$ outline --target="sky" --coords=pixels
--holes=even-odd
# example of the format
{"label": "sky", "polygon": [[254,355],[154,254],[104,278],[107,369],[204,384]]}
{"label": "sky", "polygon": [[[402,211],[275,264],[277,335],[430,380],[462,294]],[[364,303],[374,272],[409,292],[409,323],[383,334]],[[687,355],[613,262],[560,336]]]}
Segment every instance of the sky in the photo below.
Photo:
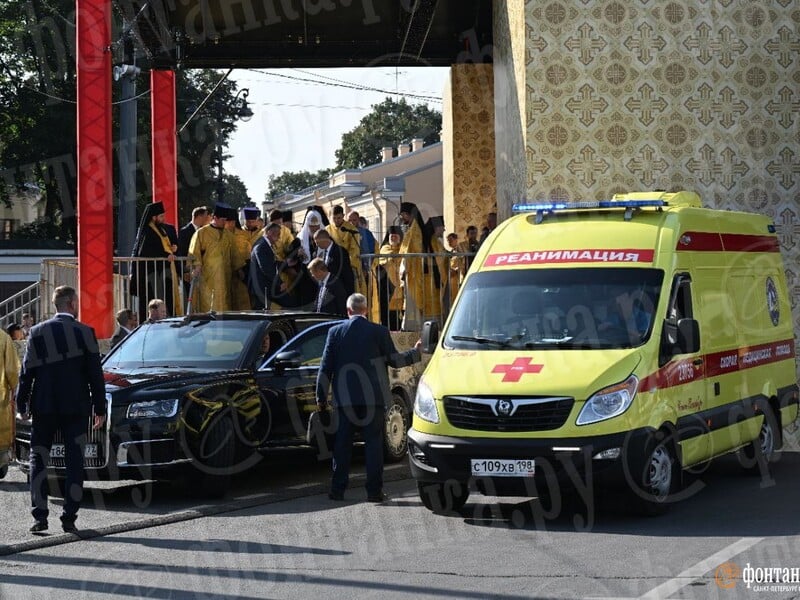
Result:
{"label": "sky", "polygon": [[[423,103],[441,112],[443,92],[449,71],[447,67],[296,69],[237,69],[230,76],[240,88],[249,88],[248,102],[255,115],[246,122],[239,122],[237,130],[232,136],[228,150],[231,157],[224,162],[225,171],[239,176],[243,181],[253,202],[259,207],[264,199],[270,175],[278,175],[286,171],[314,171],[335,166],[335,151],[340,147],[342,135],[356,127],[361,119],[370,112],[372,105],[381,103],[388,95],[398,100],[397,93],[405,96],[410,105]],[[431,100],[415,97],[410,94],[435,98]]]}

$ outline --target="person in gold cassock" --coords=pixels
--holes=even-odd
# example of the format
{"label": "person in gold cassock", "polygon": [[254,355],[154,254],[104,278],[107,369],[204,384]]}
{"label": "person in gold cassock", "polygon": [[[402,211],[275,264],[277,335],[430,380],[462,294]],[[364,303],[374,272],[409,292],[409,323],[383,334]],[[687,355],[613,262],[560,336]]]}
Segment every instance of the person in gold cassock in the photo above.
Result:
{"label": "person in gold cassock", "polygon": [[400,330],[404,299],[402,283],[400,275],[400,266],[402,259],[399,255],[402,238],[402,230],[400,226],[391,225],[378,251],[378,255],[373,262],[373,293],[371,305],[371,319],[387,327],[392,331]]}
{"label": "person in gold cassock", "polygon": [[231,232],[225,229],[225,222],[236,218],[235,210],[226,204],[218,203],[214,209],[211,223],[196,231],[190,244],[189,255],[191,261],[193,282],[192,307],[193,312],[223,311],[231,309],[231,296],[232,258],[234,241]]}
{"label": "person in gold cassock", "polygon": [[249,290],[247,284],[251,246],[250,238],[247,232],[239,224],[238,218],[234,214],[234,219],[226,219],[225,229],[233,234],[233,243],[231,255],[231,267],[232,271],[231,280],[231,310],[243,311],[252,309]]}
{"label": "person in gold cassock", "polygon": [[356,293],[366,294],[366,287],[365,278],[362,270],[360,246],[360,235],[357,229],[344,219],[344,208],[340,205],[333,207],[332,216],[332,222],[326,226],[326,229],[335,243],[343,248],[347,254],[354,274],[355,290]]}
{"label": "person in gold cassock", "polygon": [[248,207],[243,208],[242,210],[244,221],[243,231],[247,234],[251,248],[260,239],[262,227],[259,227],[258,220],[261,215],[261,211],[256,207]]}
{"label": "person in gold cassock", "polygon": [[[408,256],[403,258],[400,272],[404,274],[405,299],[404,314],[402,327],[403,331],[419,331],[427,316],[431,319],[439,319],[441,315],[441,302],[440,295],[443,275],[439,270],[437,262],[427,257],[417,256]],[[402,254],[434,253],[431,243],[432,233],[425,225],[416,204],[404,201],[401,205],[400,216],[407,227],[400,250]]]}

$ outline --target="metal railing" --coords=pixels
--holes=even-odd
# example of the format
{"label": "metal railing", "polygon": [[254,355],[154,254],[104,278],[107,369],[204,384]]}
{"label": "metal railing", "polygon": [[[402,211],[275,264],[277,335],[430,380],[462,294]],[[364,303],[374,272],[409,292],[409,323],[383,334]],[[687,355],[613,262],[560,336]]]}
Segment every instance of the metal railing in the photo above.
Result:
{"label": "metal railing", "polygon": [[[169,261],[165,259],[155,259],[124,257],[114,257],[113,262],[113,314],[124,308],[132,309],[138,312],[142,320],[147,317],[146,306],[150,299],[159,298],[167,302],[169,316],[175,315],[173,300],[167,294],[173,290]],[[68,285],[77,289],[78,283],[77,259],[44,259],[42,263],[37,312],[38,320],[43,320],[53,316],[55,310],[51,301],[54,290],[60,285]],[[182,268],[185,258],[175,258],[177,281],[174,292],[174,301],[181,307],[185,307],[185,291],[181,281]],[[182,308],[178,314],[184,314]]]}
{"label": "metal railing", "polygon": [[35,282],[0,303],[0,327],[4,329],[13,323],[22,324],[22,315],[26,313],[36,314],[39,306],[40,290],[40,282]]}
{"label": "metal railing", "polygon": [[[369,266],[360,289],[367,297],[372,320],[382,323],[394,331],[420,331],[425,320],[445,321],[474,253],[445,253],[369,254],[362,255],[362,264]],[[167,301],[169,316],[184,314],[190,287],[181,274],[188,259],[182,258],[175,261],[178,284],[172,287],[172,273],[168,260],[121,257],[113,259],[113,313],[127,307],[137,311],[141,321],[147,318],[146,304],[151,298],[159,298]],[[60,285],[69,285],[77,288],[77,259],[43,259],[35,312],[39,321],[55,314],[51,301],[53,291]],[[317,293],[316,284],[312,284],[311,293],[308,298],[297,300],[291,307],[314,311]],[[195,282],[195,292],[202,293],[202,281]]]}

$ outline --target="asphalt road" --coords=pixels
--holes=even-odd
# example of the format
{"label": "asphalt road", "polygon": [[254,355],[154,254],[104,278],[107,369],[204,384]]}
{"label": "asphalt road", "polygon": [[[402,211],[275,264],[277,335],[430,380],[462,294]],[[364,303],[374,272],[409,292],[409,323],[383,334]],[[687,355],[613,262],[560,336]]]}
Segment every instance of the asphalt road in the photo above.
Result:
{"label": "asphalt road", "polygon": [[[800,452],[784,452],[767,477],[745,477],[733,456],[719,460],[694,482],[696,491],[659,518],[644,518],[628,515],[622,502],[613,497],[598,498],[601,508],[588,514],[569,504],[550,514],[534,499],[472,497],[460,514],[436,515],[422,507],[405,465],[394,465],[386,472],[392,500],[380,506],[364,502],[363,477],[358,477],[344,502],[331,502],[324,493],[328,469],[307,452],[283,452],[270,456],[246,476],[237,477],[232,493],[220,503],[197,502],[172,487],[159,484],[121,485],[90,494],[93,499],[80,513],[81,537],[57,532],[40,538],[28,534],[27,493],[17,471],[0,484],[4,524],[0,549],[0,599],[21,600],[123,597],[134,598],[468,598],[800,598],[800,583],[775,591],[729,576],[749,564],[754,568],[800,568],[800,519],[796,518],[800,494]],[[364,470],[357,460],[356,473]]]}

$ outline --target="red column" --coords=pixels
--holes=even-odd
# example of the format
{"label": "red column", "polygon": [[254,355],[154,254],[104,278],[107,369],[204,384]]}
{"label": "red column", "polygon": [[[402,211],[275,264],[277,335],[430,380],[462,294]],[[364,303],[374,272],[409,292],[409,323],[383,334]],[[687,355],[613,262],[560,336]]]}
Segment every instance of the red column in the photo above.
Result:
{"label": "red column", "polygon": [[113,331],[113,247],[111,112],[111,56],[110,51],[111,9],[109,0],[76,0],[77,140],[78,192],[78,289],[80,297],[80,320],[93,327],[98,338],[110,338]]}
{"label": "red column", "polygon": [[166,213],[166,222],[181,228],[178,219],[177,174],[176,90],[175,72],[152,70],[151,75],[151,112],[152,144],[152,179],[153,201],[163,201]]}

